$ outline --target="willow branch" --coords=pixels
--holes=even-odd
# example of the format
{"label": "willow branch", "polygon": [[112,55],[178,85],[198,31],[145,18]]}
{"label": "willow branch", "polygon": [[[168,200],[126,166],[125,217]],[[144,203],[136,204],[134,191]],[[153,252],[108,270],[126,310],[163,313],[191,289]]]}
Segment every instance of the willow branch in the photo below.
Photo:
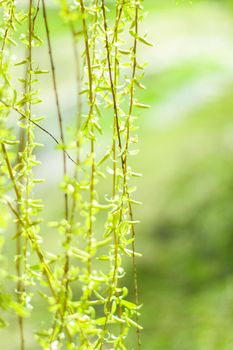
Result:
{"label": "willow branch", "polygon": [[[105,1],[101,0],[104,25],[105,37],[105,41],[107,57],[108,69],[109,77],[113,102],[113,106],[115,118],[115,124],[117,132],[118,141],[118,145],[120,150],[122,168],[124,180],[124,185],[122,197],[122,201],[125,194],[128,198],[128,204],[129,210],[130,220],[133,221],[133,215],[131,203],[129,199],[128,187],[126,178],[127,176],[127,157],[129,141],[130,119],[131,113],[132,115],[134,96],[134,83],[136,71],[136,56],[137,40],[135,37],[133,52],[134,59],[133,60],[133,68],[131,85],[130,94],[130,108],[128,117],[127,122],[127,126],[126,147],[123,152],[121,137],[119,126],[119,118],[118,113],[116,92],[114,84],[111,64],[110,51],[110,47],[108,35],[108,30],[106,14],[105,5]],[[135,229],[132,224],[132,237],[133,239],[132,244],[133,258],[134,280],[135,302],[138,306],[138,293],[137,274],[135,258]],[[135,26],[136,34],[138,31],[138,4],[135,4]],[[138,348],[139,350],[141,345],[140,334],[140,330],[138,325],[137,330]],[[122,219],[122,203],[120,211],[119,225]],[[109,308],[111,299],[112,289],[110,289],[110,294],[108,300]],[[106,316],[106,322],[105,320],[104,330],[106,329],[107,321],[109,316],[109,312]],[[117,267],[115,263],[113,278],[115,278]],[[102,341],[100,349],[102,349],[103,345],[103,337]],[[138,315],[136,312],[137,324],[138,322]],[[122,10],[121,6],[120,15]]]}
{"label": "willow branch", "polygon": [[[127,180],[126,181],[127,173],[127,165],[128,153],[130,137],[130,123],[132,115],[133,109],[135,89],[136,70],[137,66],[137,52],[138,32],[139,10],[139,4],[135,1],[135,20],[134,18],[135,28],[134,26],[135,35],[132,56],[133,54],[133,64],[131,81],[130,88],[130,102],[128,115],[126,123],[127,132],[126,133],[126,139],[124,164],[125,166],[124,178],[126,190],[129,206],[129,213],[131,222],[133,222],[133,215],[132,206],[130,200],[130,196],[128,191]],[[135,228],[134,224],[131,225],[132,235],[132,253],[133,267],[134,285],[135,303],[138,307],[139,303],[139,296],[138,285],[137,270],[135,254],[135,241],[136,235]],[[137,333],[138,349],[142,348],[141,347],[141,342],[140,331],[139,326],[135,329],[137,329]],[[136,313],[136,318],[137,324],[139,324],[139,319],[137,311]]]}
{"label": "willow branch", "polygon": [[[25,114],[16,107],[15,106],[11,106],[4,102],[4,101],[0,99],[0,102],[5,105],[5,106],[14,110],[18,113],[26,120],[28,120],[34,125],[52,138],[57,145],[62,146],[63,146],[59,141],[50,131],[43,127],[39,124],[31,119],[31,118],[26,116]],[[76,165],[81,169],[80,164],[71,157],[69,153],[65,150],[63,151],[67,157],[68,158]]]}
{"label": "willow branch", "polygon": [[[51,67],[52,76],[53,88],[55,97],[57,112],[59,125],[60,135],[61,140],[65,148],[65,142],[63,126],[63,122],[60,104],[58,95],[58,91],[56,77],[55,67],[53,55],[49,29],[47,17],[47,13],[46,9],[45,0],[42,0],[43,16],[45,25],[47,41],[48,45],[49,58]],[[68,222],[68,197],[67,193],[64,194],[65,208],[65,218]],[[66,153],[63,150],[63,171],[65,177],[67,173]]]}
{"label": "willow branch", "polygon": [[[86,18],[86,11],[83,0],[80,0],[80,3],[82,15],[83,32],[84,34],[85,48],[87,63],[88,72],[89,88],[89,109],[88,120],[93,116],[94,100],[93,86],[92,69],[90,50],[89,43],[88,32]],[[91,153],[92,161],[91,168],[90,191],[89,219],[88,242],[88,251],[89,255],[88,262],[88,273],[90,279],[91,271],[91,261],[92,239],[93,222],[92,217],[93,206],[94,194],[94,175],[95,171],[94,152],[94,141],[91,137]],[[93,132],[93,126],[92,129]]]}
{"label": "willow branch", "polygon": [[[56,290],[58,290],[58,288],[57,281],[52,272],[48,264],[47,264],[42,251],[35,237],[28,233],[28,237],[31,244],[34,249],[41,264],[42,270],[47,282],[52,295],[56,301],[57,303],[59,299]],[[21,195],[19,190],[14,176],[13,171],[8,155],[7,151],[4,144],[0,141],[8,171],[15,193],[17,201],[21,201]],[[32,226],[30,220],[27,226],[23,220],[22,220],[18,214],[16,208],[15,210],[11,204],[10,206],[8,201],[8,206],[9,206],[13,213],[17,218],[25,229],[27,230],[28,226]],[[72,340],[72,338],[69,331],[67,327],[65,327],[66,332],[69,339],[70,340]],[[55,288],[54,286],[55,283]]]}
{"label": "willow branch", "polygon": [[4,55],[4,51],[8,35],[8,33],[12,24],[14,13],[15,0],[11,0],[10,9],[8,14],[9,20],[8,18],[8,23],[4,32],[2,45],[1,48],[1,58],[0,63],[1,67],[2,67]]}

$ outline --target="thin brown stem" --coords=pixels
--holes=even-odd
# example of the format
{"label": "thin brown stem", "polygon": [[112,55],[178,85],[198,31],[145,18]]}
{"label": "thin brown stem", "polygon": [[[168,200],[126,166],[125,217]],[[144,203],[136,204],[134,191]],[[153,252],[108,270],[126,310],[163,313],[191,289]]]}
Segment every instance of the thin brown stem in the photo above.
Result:
{"label": "thin brown stem", "polygon": [[[60,137],[64,148],[65,146],[65,140],[63,126],[63,122],[61,110],[60,103],[58,95],[57,81],[56,78],[55,66],[54,61],[52,48],[50,36],[49,25],[48,27],[47,13],[46,9],[45,0],[42,0],[43,16],[45,25],[48,48],[50,62],[52,75],[53,88],[55,97],[57,112],[59,125],[60,135]],[[68,222],[68,197],[67,193],[64,194],[65,206],[65,218]],[[63,152],[63,172],[65,177],[67,173],[67,168],[66,155],[64,151]]]}
{"label": "thin brown stem", "polygon": [[33,18],[32,23],[33,33],[35,28],[35,24],[40,8],[40,0],[37,0],[37,5],[34,17]]}
{"label": "thin brown stem", "polygon": [[[124,185],[123,189],[122,200],[125,195],[128,197],[128,203],[130,220],[133,221],[133,215],[132,208],[129,195],[127,181],[127,157],[130,135],[129,133],[130,129],[130,118],[132,114],[134,98],[134,84],[136,72],[136,66],[137,64],[136,59],[137,39],[138,27],[138,23],[139,5],[135,2],[135,28],[136,34],[134,42],[133,53],[133,67],[131,83],[130,94],[130,105],[128,117],[126,123],[127,127],[126,146],[123,153],[123,150],[119,125],[119,118],[118,113],[116,92],[113,77],[111,64],[110,47],[108,36],[108,30],[106,14],[105,5],[105,0],[101,0],[102,2],[102,10],[104,26],[105,36],[105,41],[107,57],[108,68],[109,78],[111,89],[113,101],[113,105],[117,135],[118,140],[118,144],[120,151],[121,163],[123,174],[123,181]],[[133,224],[132,226],[132,234],[133,242],[132,240],[133,262],[134,285],[135,301],[136,305],[138,305],[138,290],[137,273],[135,257],[135,229]],[[140,334],[140,330],[137,326],[137,340],[138,350],[141,346]],[[122,208],[123,202],[122,202],[119,223],[120,225],[122,214]],[[105,330],[109,313],[106,315],[106,319],[104,329]],[[110,304],[111,298],[111,291],[107,302]],[[113,277],[115,278],[116,272],[114,269]],[[138,324],[138,315],[136,312],[136,319]],[[102,349],[103,345],[103,338],[102,341],[100,349]],[[118,18],[120,18],[121,12],[123,9],[121,6],[120,14]],[[122,4],[123,7],[123,1]],[[116,270],[116,264],[115,267]]]}
{"label": "thin brown stem", "polygon": [[[76,162],[80,164],[80,138],[79,140],[80,135],[79,134],[81,125],[82,109],[82,97],[80,93],[82,88],[81,66],[81,61],[79,55],[79,53],[76,41],[76,36],[75,29],[72,21],[70,24],[70,28],[72,36],[73,44],[74,59],[76,70],[76,74],[77,96],[77,117],[76,134],[77,140],[76,138],[77,149]],[[77,205],[76,194],[76,187],[72,198],[72,204],[70,216],[70,221],[73,222],[76,210]],[[74,181],[77,182],[78,174],[78,169],[79,168],[75,167],[74,172]]]}
{"label": "thin brown stem", "polygon": [[7,41],[8,33],[12,24],[14,13],[15,0],[11,0],[11,4],[10,6],[8,23],[4,32],[2,44],[1,49],[1,54],[0,65],[2,68],[4,56],[4,52],[5,46]]}
{"label": "thin brown stem", "polygon": [[[92,68],[90,51],[86,17],[86,11],[83,0],[80,0],[80,3],[82,15],[83,32],[84,34],[85,48],[87,63],[88,72],[89,88],[89,108],[88,121],[93,117],[94,98],[93,87]],[[90,151],[92,160],[91,167],[90,191],[89,208],[89,218],[88,241],[88,251],[89,255],[88,262],[88,274],[90,280],[91,272],[91,254],[92,250],[93,218],[92,219],[93,211],[94,189],[95,160],[94,162],[94,141],[92,136],[91,141],[91,147]],[[93,127],[92,130],[93,133]]]}
{"label": "thin brown stem", "polygon": [[[116,193],[116,160],[117,156],[116,151],[116,134],[117,136],[119,149],[122,150],[122,145],[120,132],[118,112],[117,103],[117,93],[116,95],[118,61],[117,60],[117,44],[115,47],[114,77],[112,71],[110,53],[110,46],[107,31],[108,31],[104,0],[102,0],[102,12],[104,24],[105,36],[105,42],[107,57],[108,70],[110,83],[113,102],[114,115],[113,122],[113,191],[112,189],[113,198],[114,200]],[[111,302],[114,290],[117,286],[118,278],[117,280],[118,260],[119,242],[119,238],[117,232],[117,227],[115,227],[113,232],[114,240],[114,260],[113,273],[111,281],[110,290],[106,304],[108,312],[107,312],[103,329],[103,334],[105,333],[110,314]],[[118,11],[116,11],[116,22],[115,26],[113,42],[117,42],[118,36],[118,27],[120,20],[123,8],[123,2],[118,15],[117,14]],[[102,336],[99,341],[100,345],[100,350],[102,350],[104,343],[104,336]],[[119,224],[122,219],[122,210],[120,210]],[[121,160],[123,165],[123,158],[121,154]]]}
{"label": "thin brown stem", "polygon": [[[16,263],[16,271],[18,280],[17,281],[16,291],[17,293],[17,299],[18,303],[22,303],[22,295],[24,291],[25,293],[25,286],[22,280],[22,247],[21,226],[21,222],[18,220],[16,224],[16,252],[17,256]],[[20,128],[19,142],[18,153],[16,163],[17,165],[21,163],[21,155],[25,147],[25,130],[24,128]],[[20,338],[21,350],[24,350],[24,343],[25,345],[24,336],[24,319],[22,316],[18,315],[18,321]],[[25,78],[24,91],[26,94],[27,84],[26,84],[28,73],[28,65],[27,63],[25,70]],[[19,202],[17,204],[17,212],[20,217],[21,207],[21,206]],[[26,55],[24,56],[27,56],[28,49],[26,51]]]}
{"label": "thin brown stem", "polygon": [[18,189],[17,186],[14,175],[13,174],[13,170],[11,166],[9,158],[7,153],[6,148],[3,142],[1,142],[1,145],[2,151],[6,164],[10,178],[13,185],[13,187],[17,197],[17,199],[20,199],[20,194]]}
{"label": "thin brown stem", "polygon": [[[32,247],[36,253],[37,256],[41,264],[42,270],[47,282],[52,295],[56,301],[57,303],[59,300],[58,295],[56,291],[58,290],[58,286],[57,281],[50,268],[46,261],[46,260],[40,247],[35,237],[33,236],[27,231],[28,233],[28,238],[30,242]],[[2,151],[3,153],[8,172],[10,178],[13,186],[17,201],[21,201],[21,194],[17,186],[17,184],[14,176],[12,167],[9,158],[5,145],[1,142]],[[26,223],[22,220],[17,211],[8,201],[7,203],[8,205],[20,223],[26,230],[28,226],[31,226],[31,222]],[[69,341],[72,341],[72,338],[68,328],[66,326],[65,329]]]}
{"label": "thin brown stem", "polygon": [[[108,30],[106,14],[105,5],[105,1],[101,0],[102,8],[103,20],[105,36],[105,43],[107,55],[107,61],[109,77],[113,101],[113,105],[115,120],[117,133],[118,139],[118,143],[119,149],[122,149],[122,145],[120,131],[119,120],[117,104],[116,93],[114,86],[114,83],[112,71],[110,53],[110,46],[108,36]],[[124,166],[124,160],[122,156],[122,162]]]}
{"label": "thin brown stem", "polygon": [[[128,115],[126,123],[127,132],[126,135],[126,142],[125,149],[124,166],[125,170],[124,175],[126,191],[128,199],[129,207],[129,214],[131,222],[133,222],[133,215],[132,206],[130,200],[130,196],[128,191],[128,187],[126,182],[127,170],[127,162],[128,156],[127,158],[128,153],[130,138],[130,125],[133,109],[135,90],[136,69],[137,67],[137,46],[138,38],[137,40],[138,33],[139,11],[139,6],[137,2],[135,4],[135,12],[134,27],[135,35],[133,49],[133,64],[131,81],[130,90],[130,102]],[[135,242],[136,236],[135,227],[133,223],[131,227],[132,237],[132,257],[133,265],[134,287],[135,303],[138,307],[139,303],[139,296],[138,285],[137,270],[135,252]],[[139,350],[141,347],[141,343],[140,330],[139,326],[136,328],[137,332],[137,344]],[[137,311],[136,313],[136,319],[138,325],[139,323],[139,319]]]}
{"label": "thin brown stem", "polygon": [[[65,147],[65,140],[63,126],[63,122],[58,92],[54,60],[50,36],[49,25],[48,27],[47,13],[46,9],[45,0],[42,0],[43,15],[45,26],[48,48],[50,62],[52,75],[53,88],[55,97],[57,112],[59,127],[60,132],[60,136],[64,149]],[[67,303],[68,292],[69,284],[68,276],[69,266],[69,255],[66,250],[65,257],[64,272],[63,272],[61,293],[59,299],[61,298],[63,290],[62,290],[64,286],[65,290],[64,301],[63,307],[61,313],[61,327],[63,327],[66,307]],[[65,218],[68,224],[69,217],[68,196],[67,193],[64,193],[65,213]],[[66,176],[67,174],[67,169],[66,154],[63,150],[63,175]],[[69,241],[70,239],[70,234],[69,230],[66,230],[66,240]],[[56,322],[55,322],[51,339],[51,342],[54,336],[56,327]]]}
{"label": "thin brown stem", "polygon": [[[29,117],[28,117],[19,109],[17,107],[11,106],[6,103],[2,100],[0,98],[0,102],[6,106],[6,107],[11,108],[21,115],[24,119],[28,119],[31,123],[44,132],[48,135],[54,140],[56,144],[61,145],[61,144],[59,141],[50,131],[43,127],[39,124],[34,121]],[[67,151],[64,150],[65,155],[76,165],[81,169],[79,162],[74,160]]]}

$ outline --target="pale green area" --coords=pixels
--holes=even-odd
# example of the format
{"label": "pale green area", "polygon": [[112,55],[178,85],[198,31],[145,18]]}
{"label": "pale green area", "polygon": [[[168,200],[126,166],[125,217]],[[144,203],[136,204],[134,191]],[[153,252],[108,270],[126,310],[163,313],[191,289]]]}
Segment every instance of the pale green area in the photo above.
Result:
{"label": "pale green area", "polygon": [[[233,18],[232,1],[206,1],[144,0],[144,6],[149,12],[143,26],[148,30],[148,38],[155,43],[154,48],[140,47],[140,60],[149,62],[144,82],[148,89],[137,94],[141,102],[151,104],[151,109],[139,117],[140,154],[132,160],[135,170],[143,172],[143,178],[138,180],[138,198],[144,205],[137,208],[137,216],[143,221],[138,227],[138,250],[143,253],[143,258],[138,259],[140,297],[142,304],[143,350],[233,350],[233,344],[233,186],[233,38]],[[73,125],[74,95],[68,88],[72,79],[72,68],[68,63],[72,52],[69,48],[70,38],[66,27],[54,16],[51,8],[51,29],[58,67],[62,67],[59,73],[59,87],[64,111],[71,115],[69,125]],[[42,195],[46,200],[45,212],[49,220],[53,220],[62,209],[58,204],[57,185],[53,185],[53,179],[59,180],[60,169],[54,158],[53,143],[38,132],[38,137],[42,138],[50,152],[41,151],[40,157],[46,163],[39,168],[39,175],[46,177],[48,186]],[[52,117],[45,123],[57,133],[57,129],[52,120],[54,115],[53,96],[48,95],[50,87],[46,76],[42,93],[46,101],[41,109],[45,108]],[[0,331],[2,348],[8,350],[17,350],[17,327],[13,331],[8,329]],[[39,308],[28,326],[31,332],[47,321],[44,317],[44,306],[38,297]],[[46,229],[45,241],[49,251],[53,243],[56,232]],[[49,64],[46,57],[38,48],[38,59],[43,67]],[[30,350],[39,349],[31,338],[27,343]],[[132,282],[128,279],[129,288]]]}

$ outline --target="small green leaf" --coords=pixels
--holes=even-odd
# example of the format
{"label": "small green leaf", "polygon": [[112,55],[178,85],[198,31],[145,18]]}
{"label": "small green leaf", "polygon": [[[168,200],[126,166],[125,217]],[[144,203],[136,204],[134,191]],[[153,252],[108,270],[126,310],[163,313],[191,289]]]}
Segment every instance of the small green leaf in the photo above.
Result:
{"label": "small green leaf", "polygon": [[22,65],[27,63],[29,61],[26,59],[24,59],[14,64],[16,66]]}
{"label": "small green leaf", "polygon": [[37,74],[47,74],[50,72],[47,70],[35,70],[33,71],[32,72],[32,73]]}
{"label": "small green leaf", "polygon": [[153,47],[154,46],[153,43],[149,42],[145,37],[142,37],[138,36],[138,40],[148,46],[152,46]]}
{"label": "small green leaf", "polygon": [[147,109],[151,107],[150,105],[139,103],[135,102],[134,105],[135,107],[140,108]]}

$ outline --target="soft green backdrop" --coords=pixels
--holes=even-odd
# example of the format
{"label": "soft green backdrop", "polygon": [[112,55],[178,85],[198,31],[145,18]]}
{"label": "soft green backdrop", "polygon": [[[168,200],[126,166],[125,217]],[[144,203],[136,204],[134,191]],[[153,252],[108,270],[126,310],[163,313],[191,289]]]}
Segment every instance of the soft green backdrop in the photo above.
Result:
{"label": "soft green backdrop", "polygon": [[[140,47],[140,61],[148,61],[144,83],[148,89],[139,93],[140,100],[151,105],[151,109],[140,116],[139,144],[140,154],[132,159],[136,171],[141,171],[144,175],[138,182],[138,199],[144,203],[137,210],[137,215],[142,222],[137,231],[138,236],[137,247],[144,257],[138,260],[140,299],[143,304],[141,321],[144,327],[142,350],[233,350],[233,148],[233,1],[206,1],[144,0],[145,9],[148,13],[143,25],[150,41],[154,42],[154,48]],[[67,133],[72,125],[75,103],[72,67],[70,63],[71,39],[67,29],[55,15],[52,6],[49,12],[53,42],[59,74],[59,88],[64,112],[71,118],[66,121]],[[44,165],[38,166],[38,176],[47,178],[47,188],[38,190],[39,196],[46,200],[45,212],[48,220],[54,220],[61,209],[58,204],[57,185],[53,182],[60,179],[60,166],[54,155],[54,146],[46,137],[38,132],[38,136],[46,145],[39,155]],[[40,111],[47,114],[46,126],[56,134],[57,130],[53,122],[54,110],[54,101],[48,77],[44,77],[42,93],[44,101]],[[28,350],[39,349],[29,332],[33,331],[42,323],[46,324],[43,304],[38,300],[40,311],[34,312],[32,321],[28,325]],[[18,350],[16,325],[0,332],[1,342],[0,349]],[[45,247],[49,250],[53,245],[55,233],[44,226]],[[44,69],[48,65],[48,60],[40,48],[35,52]],[[43,37],[42,21],[38,27]],[[6,243],[6,250],[10,251],[10,243]],[[14,325],[13,315],[9,322]],[[132,282],[129,277],[128,286]]]}

